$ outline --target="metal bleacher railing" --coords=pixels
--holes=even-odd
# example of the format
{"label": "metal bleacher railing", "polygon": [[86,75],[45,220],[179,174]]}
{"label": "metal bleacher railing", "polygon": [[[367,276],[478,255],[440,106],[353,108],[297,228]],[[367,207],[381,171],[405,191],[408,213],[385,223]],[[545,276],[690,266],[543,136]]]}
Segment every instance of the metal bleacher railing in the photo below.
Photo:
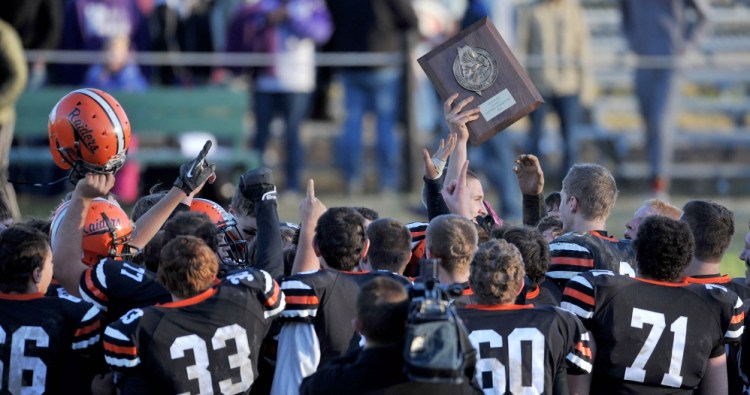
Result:
{"label": "metal bleacher railing", "polygon": [[[658,57],[638,58],[628,53],[626,44],[620,31],[620,17],[615,0],[582,0],[592,35],[591,45],[593,54],[590,69],[594,71],[600,94],[590,110],[590,122],[579,135],[581,140],[593,141],[595,145],[603,141],[613,148],[608,153],[614,157],[613,170],[621,177],[643,178],[647,171],[642,160],[632,153],[643,149],[643,135],[632,90],[632,71],[637,67],[673,67],[678,63],[688,87],[682,96],[677,144],[679,150],[698,147],[702,149],[735,150],[750,149],[750,28],[750,7],[737,2],[712,0],[709,30],[697,48],[682,58]],[[252,53],[175,53],[139,52],[134,55],[134,62],[145,65],[164,65],[242,67],[269,65],[272,59],[272,55]],[[705,165],[691,156],[681,162],[678,154],[673,176],[680,177],[730,178],[750,175],[750,161],[734,155],[731,163],[716,163]],[[317,53],[316,58],[317,67],[400,65],[411,72],[409,55],[399,53],[385,54],[355,53]],[[30,61],[43,60],[49,63],[92,64],[104,61],[104,53],[75,51],[26,51]],[[521,60],[527,65],[567,62],[573,59],[529,58]],[[407,118],[406,135],[412,135],[414,111],[413,106],[407,103],[410,114]],[[410,94],[413,85],[407,83],[405,87]],[[697,116],[706,121],[695,122]],[[405,163],[412,163],[407,156]]]}

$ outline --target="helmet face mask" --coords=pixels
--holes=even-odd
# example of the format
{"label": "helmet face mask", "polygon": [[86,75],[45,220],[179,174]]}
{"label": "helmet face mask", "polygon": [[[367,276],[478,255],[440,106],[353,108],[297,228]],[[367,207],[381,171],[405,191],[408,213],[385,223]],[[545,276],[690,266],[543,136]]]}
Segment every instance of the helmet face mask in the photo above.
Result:
{"label": "helmet face mask", "polygon": [[194,198],[191,205],[190,211],[205,213],[209,218],[217,227],[222,238],[219,244],[219,251],[221,263],[229,270],[237,269],[247,267],[251,265],[250,252],[249,254],[248,242],[244,240],[238,228],[236,219],[218,204],[210,200],[198,198]]}
{"label": "helmet face mask", "polygon": [[130,142],[131,129],[127,116],[118,102],[107,93],[96,89],[78,89],[64,96],[55,106],[49,114],[48,130],[50,151],[57,166],[63,169],[72,169],[71,180],[75,181],[81,178],[87,173],[110,174],[116,172],[124,163]]}
{"label": "helmet face mask", "polygon": [[[132,238],[134,227],[127,215],[117,204],[102,198],[97,198],[92,201],[87,214],[83,229],[81,262],[90,266],[106,258],[121,260],[130,260],[140,253],[140,249],[128,244]],[[69,202],[65,202],[58,209],[54,215],[50,232],[51,242],[54,243],[61,222],[69,206]]]}

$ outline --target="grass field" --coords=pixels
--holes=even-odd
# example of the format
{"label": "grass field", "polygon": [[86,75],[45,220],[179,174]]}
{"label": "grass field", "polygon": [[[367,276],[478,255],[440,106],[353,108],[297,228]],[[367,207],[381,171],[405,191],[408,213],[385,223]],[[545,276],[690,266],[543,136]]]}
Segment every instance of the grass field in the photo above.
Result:
{"label": "grass field", "polygon": [[[392,195],[387,197],[367,194],[349,197],[338,194],[327,193],[318,197],[329,207],[345,205],[354,206],[365,206],[377,210],[381,216],[387,216],[396,218],[404,222],[423,221],[427,219],[413,208],[419,204],[418,195]],[[713,198],[702,195],[701,199],[711,199],[725,206],[735,213],[735,233],[731,245],[722,262],[722,273],[728,274],[734,277],[744,276],[744,263],[737,258],[744,245],[744,236],[748,229],[747,224],[750,219],[750,199],[736,198]],[[626,225],[634,212],[647,197],[633,194],[621,194],[614,210],[608,222],[608,232],[617,237],[622,237]],[[25,216],[43,217],[49,215],[61,197],[47,197],[23,194],[19,196],[19,203]],[[279,211],[281,220],[292,222],[297,222],[299,197],[282,195],[280,199],[280,206]],[[679,207],[692,198],[687,196],[671,196],[671,202]],[[130,207],[125,207],[128,212]]]}

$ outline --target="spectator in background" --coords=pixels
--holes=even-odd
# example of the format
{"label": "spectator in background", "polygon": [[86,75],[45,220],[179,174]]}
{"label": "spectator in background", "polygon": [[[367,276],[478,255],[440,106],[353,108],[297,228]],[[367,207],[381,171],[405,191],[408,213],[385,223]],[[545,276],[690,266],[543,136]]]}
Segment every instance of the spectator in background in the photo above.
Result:
{"label": "spectator in background", "polygon": [[12,25],[0,20],[0,198],[4,201],[0,202],[8,208],[15,222],[20,221],[21,215],[16,199],[15,190],[8,180],[9,155],[13,138],[16,114],[15,106],[17,100],[26,85],[28,72],[21,40]]}
{"label": "spectator in background", "polygon": [[[214,41],[212,36],[215,31],[211,25],[212,21],[211,16],[213,0],[193,0],[187,1],[155,0],[156,6],[148,17],[149,31],[148,50],[174,52],[211,52],[216,49],[213,45]],[[153,69],[153,75],[155,80],[162,84],[178,84],[184,86],[191,86],[204,84],[211,76],[211,66],[187,66],[180,64],[174,64],[157,67]]]}
{"label": "spectator in background", "polygon": [[[122,36],[129,37],[133,50],[146,50],[148,46],[148,34],[145,16],[134,0],[69,0],[65,7],[62,49],[97,51],[104,49],[109,40],[115,37]],[[84,80],[85,74],[87,69],[85,65],[61,65],[58,71],[56,83],[71,85],[80,85]]]}
{"label": "spectator in background", "polygon": [[528,152],[541,158],[541,142],[547,113],[550,107],[554,109],[560,121],[560,129],[564,144],[564,157],[560,172],[561,179],[573,164],[577,162],[578,148],[575,137],[577,127],[579,122],[581,102],[589,103],[593,100],[594,90],[592,75],[588,67],[590,61],[589,32],[582,8],[577,0],[546,0],[535,3],[520,11],[520,17],[517,49],[527,56],[527,69],[529,76],[542,95],[546,103],[530,114],[531,127],[528,144]]}
{"label": "spectator in background", "polygon": [[315,85],[315,45],[327,41],[331,34],[332,27],[329,13],[324,0],[260,0],[246,4],[240,9],[231,23],[227,43],[229,51],[239,51],[269,53],[273,58],[271,66],[257,69],[253,76],[255,93],[253,102],[256,121],[256,134],[252,146],[261,153],[265,150],[271,132],[270,127],[274,115],[280,115],[285,122],[286,186],[288,192],[298,192],[299,180],[305,154],[299,140],[299,128],[307,114],[310,97]]}
{"label": "spectator in background", "polygon": [[[377,120],[377,144],[376,155],[378,162],[379,184],[382,191],[395,191],[399,185],[398,175],[401,150],[395,136],[395,125],[401,107],[402,69],[400,65],[372,67],[348,67],[341,70],[340,74],[345,94],[346,117],[336,148],[337,164],[341,169],[348,194],[361,192],[363,188],[362,119],[368,109],[373,107]],[[402,51],[403,36],[408,31],[416,28],[418,22],[410,1],[406,0],[329,0],[328,3],[337,33],[333,38],[332,51],[383,53]]]}
{"label": "spectator in background", "polygon": [[[59,0],[4,0],[0,9],[0,18],[13,26],[20,36],[24,49],[52,50],[57,48],[62,37],[63,21],[63,2]],[[29,89],[34,89],[42,86],[46,81],[46,63],[42,60],[36,60],[30,65]]]}
{"label": "spectator in background", "polygon": [[[668,192],[673,150],[677,100],[680,90],[678,61],[688,45],[697,41],[700,31],[705,27],[708,4],[703,0],[683,0],[663,1],[641,0],[624,0],[619,2],[622,12],[623,30],[630,49],[638,56],[660,57],[657,67],[638,67],[635,72],[635,93],[638,99],[646,135],[645,145],[651,172],[651,188],[654,193],[663,194]],[[695,9],[694,21],[687,17],[688,9]]]}
{"label": "spectator in background", "polygon": [[84,84],[89,87],[101,89],[107,91],[143,91],[147,89],[147,83],[140,69],[132,60],[130,54],[130,39],[126,36],[117,36],[109,39],[105,48],[107,53],[105,64],[97,64],[90,66],[86,74]]}

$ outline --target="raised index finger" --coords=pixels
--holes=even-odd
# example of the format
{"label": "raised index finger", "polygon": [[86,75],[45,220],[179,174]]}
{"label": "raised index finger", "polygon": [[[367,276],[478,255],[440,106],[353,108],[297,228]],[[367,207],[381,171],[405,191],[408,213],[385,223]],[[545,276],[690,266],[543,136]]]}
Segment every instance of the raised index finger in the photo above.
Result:
{"label": "raised index finger", "polygon": [[306,193],[306,197],[311,200],[315,198],[314,184],[314,180],[312,179],[311,178],[308,182]]}
{"label": "raised index finger", "polygon": [[467,160],[466,160],[463,165],[459,174],[457,186],[462,186],[460,187],[466,186],[467,174],[468,169],[469,165],[469,161]]}
{"label": "raised index finger", "polygon": [[198,161],[204,160],[212,146],[212,142],[211,140],[207,140],[199,154],[197,158]]}

